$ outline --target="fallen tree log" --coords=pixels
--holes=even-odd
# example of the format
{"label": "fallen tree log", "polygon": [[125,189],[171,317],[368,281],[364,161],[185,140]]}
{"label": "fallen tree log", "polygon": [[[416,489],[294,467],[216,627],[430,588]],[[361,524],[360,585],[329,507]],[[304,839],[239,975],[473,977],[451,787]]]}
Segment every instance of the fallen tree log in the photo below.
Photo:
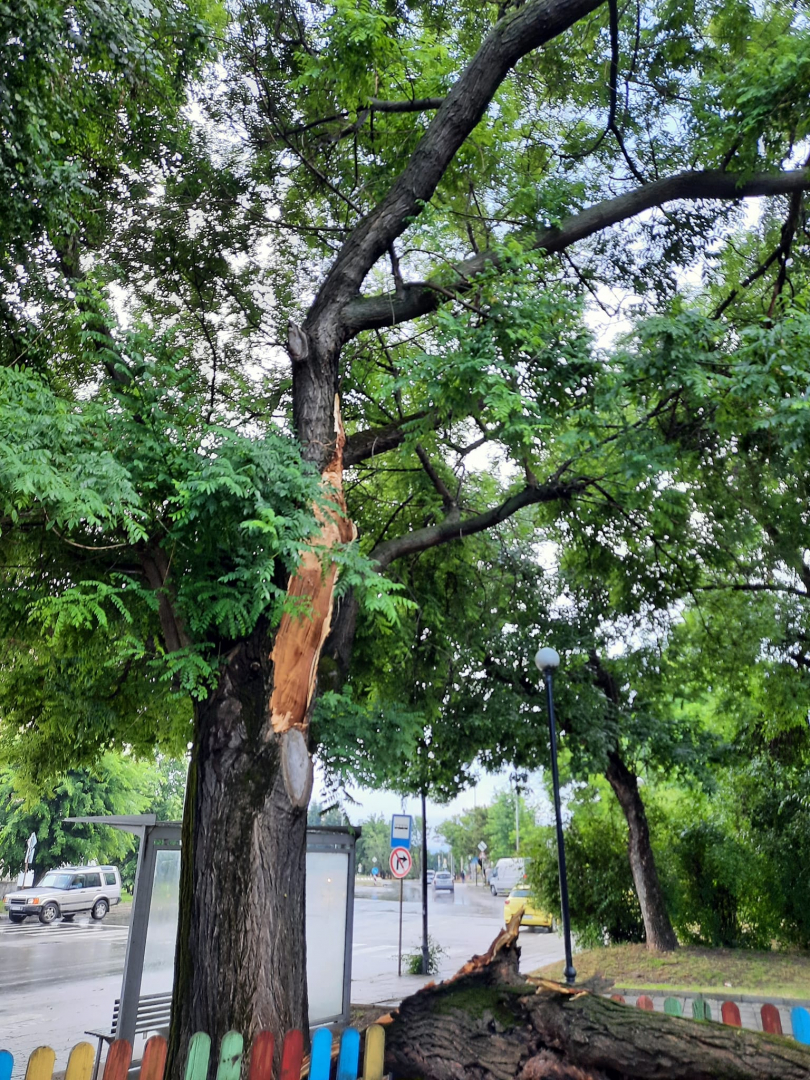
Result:
{"label": "fallen tree log", "polygon": [[519,975],[518,920],[514,920],[484,955],[472,958],[450,981],[429,985],[405,1000],[388,1019],[386,1038],[386,1067],[396,1077],[436,1080],[654,1080],[808,1080],[810,1076],[810,1050],[787,1038],[747,1031],[712,1022],[699,1022],[635,1009],[586,990]]}

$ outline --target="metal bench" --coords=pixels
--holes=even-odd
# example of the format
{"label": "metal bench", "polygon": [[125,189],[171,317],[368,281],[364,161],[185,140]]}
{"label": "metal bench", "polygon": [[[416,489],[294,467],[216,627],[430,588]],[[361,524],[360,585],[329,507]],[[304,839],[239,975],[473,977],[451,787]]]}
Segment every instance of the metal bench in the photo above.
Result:
{"label": "metal bench", "polygon": [[[139,999],[136,1017],[135,1034],[161,1033],[169,1027],[171,1012],[172,993],[145,995]],[[92,1080],[97,1080],[102,1047],[105,1042],[111,1044],[116,1038],[120,1009],[120,999],[115,999],[110,1032],[88,1031],[84,1032],[98,1039],[98,1043]]]}

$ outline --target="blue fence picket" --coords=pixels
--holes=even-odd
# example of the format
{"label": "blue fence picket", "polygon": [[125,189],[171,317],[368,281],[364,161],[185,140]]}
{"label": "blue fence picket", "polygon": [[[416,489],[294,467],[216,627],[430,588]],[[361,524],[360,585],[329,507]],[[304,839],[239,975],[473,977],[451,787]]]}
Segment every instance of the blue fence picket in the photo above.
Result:
{"label": "blue fence picket", "polygon": [[331,1065],[332,1033],[324,1028],[319,1028],[314,1034],[312,1043],[309,1080],[329,1080]]}
{"label": "blue fence picket", "polygon": [[10,1080],[13,1064],[13,1058],[9,1051],[4,1050],[0,1050],[0,1080]]}
{"label": "blue fence picket", "polygon": [[803,1044],[810,1045],[810,1014],[806,1008],[802,1006],[798,1006],[791,1009],[791,1018],[794,1038],[799,1042]]}
{"label": "blue fence picket", "polygon": [[360,1035],[356,1029],[348,1028],[343,1032],[341,1039],[337,1070],[336,1080],[357,1080],[359,1061]]}

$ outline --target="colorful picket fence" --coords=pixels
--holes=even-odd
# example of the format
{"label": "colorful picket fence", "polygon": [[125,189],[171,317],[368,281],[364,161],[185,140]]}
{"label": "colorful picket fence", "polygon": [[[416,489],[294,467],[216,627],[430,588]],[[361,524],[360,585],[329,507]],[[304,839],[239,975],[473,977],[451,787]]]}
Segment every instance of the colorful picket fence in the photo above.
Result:
{"label": "colorful picket fence", "polygon": [[[810,1046],[810,1013],[805,1006],[793,1006],[790,1011],[792,1034],[796,1041]],[[761,1006],[760,1014],[763,1032],[780,1035],[784,1034],[780,1013],[774,1004],[766,1003]],[[724,1024],[736,1027],[742,1027],[740,1011],[737,1002],[726,1001],[721,1004],[721,1019]],[[696,1020],[712,1020],[712,1013],[710,1003],[701,998],[692,1000],[692,1018]],[[678,1018],[684,1016],[681,998],[667,997],[664,1002],[664,1013]],[[654,1011],[653,1000],[647,995],[641,994],[635,1002],[636,1007],[645,1011]],[[626,1005],[625,996],[613,993],[610,999]],[[1,1073],[0,1080],[4,1080]]]}
{"label": "colorful picket fence", "polygon": [[[359,1071],[361,1034],[354,1028],[345,1029],[340,1039],[334,1080],[382,1080],[385,1042],[384,1027],[373,1025],[366,1030],[362,1075]],[[240,1080],[245,1055],[242,1035],[232,1030],[224,1036],[220,1045],[215,1080]],[[274,1080],[273,1066],[275,1043],[272,1033],[261,1030],[253,1041],[247,1071],[248,1080]],[[308,1072],[309,1080],[332,1080],[333,1032],[319,1028],[313,1035]],[[304,1039],[300,1030],[292,1030],[284,1037],[278,1080],[301,1080],[304,1063]],[[183,1080],[206,1080],[211,1054],[211,1038],[199,1031],[190,1040]],[[156,1034],[146,1042],[139,1074],[140,1080],[163,1080],[167,1056],[166,1039]],[[127,1080],[132,1058],[132,1045],[124,1039],[111,1042],[104,1066],[103,1080]],[[90,1042],[82,1042],[73,1047],[64,1080],[90,1080],[94,1070],[95,1050]],[[25,1080],[52,1080],[56,1056],[53,1048],[42,1046],[33,1051],[28,1060]],[[14,1061],[9,1051],[0,1050],[0,1080],[10,1080]]]}

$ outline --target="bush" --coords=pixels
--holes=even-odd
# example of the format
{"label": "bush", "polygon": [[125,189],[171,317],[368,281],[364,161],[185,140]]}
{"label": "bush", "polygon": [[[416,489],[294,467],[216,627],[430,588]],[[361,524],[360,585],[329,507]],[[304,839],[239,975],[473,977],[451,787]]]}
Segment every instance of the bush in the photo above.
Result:
{"label": "bush", "polygon": [[[429,935],[428,940],[428,970],[425,974],[432,975],[438,974],[441,956],[446,955],[446,951]],[[406,974],[417,975],[422,974],[422,951],[421,946],[404,955]]]}
{"label": "bush", "polygon": [[713,821],[703,820],[685,828],[675,840],[672,850],[674,867],[678,878],[678,893],[673,920],[681,941],[712,947],[744,947],[765,948],[769,946],[768,934],[762,927],[743,918],[751,892],[755,885],[750,872],[750,856],[742,844]]}
{"label": "bush", "polygon": [[[632,879],[627,852],[627,829],[619,809],[591,799],[590,803],[578,800],[572,819],[565,830],[565,843],[571,924],[579,946],[585,948],[624,942],[642,942],[645,937],[643,921]],[[529,874],[533,890],[543,906],[561,919],[556,837],[554,829],[546,829],[544,838],[534,846]]]}

